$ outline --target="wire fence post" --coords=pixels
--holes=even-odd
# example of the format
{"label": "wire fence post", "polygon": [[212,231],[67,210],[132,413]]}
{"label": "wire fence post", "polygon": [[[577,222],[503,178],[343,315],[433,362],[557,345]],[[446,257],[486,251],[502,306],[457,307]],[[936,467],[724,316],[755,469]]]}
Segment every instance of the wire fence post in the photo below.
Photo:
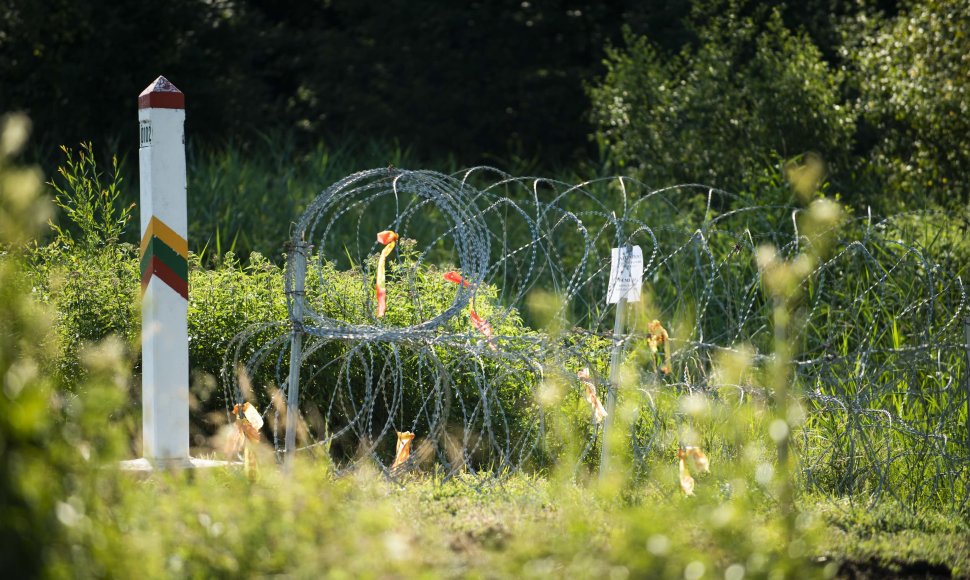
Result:
{"label": "wire fence post", "polygon": [[610,364],[610,373],[607,394],[606,416],[603,422],[603,432],[601,448],[600,476],[601,480],[605,477],[608,470],[609,444],[609,433],[613,415],[616,407],[617,391],[620,380],[620,373],[623,338],[622,334],[624,330],[627,301],[624,297],[617,301],[613,334],[613,343]]}
{"label": "wire fence post", "polygon": [[603,432],[601,449],[600,480],[604,480],[609,469],[609,440],[610,428],[615,410],[621,378],[622,354],[625,343],[624,334],[628,301],[639,302],[642,282],[643,266],[643,255],[640,247],[623,240],[622,223],[617,221],[617,247],[611,251],[611,269],[607,295],[607,303],[616,303],[615,321],[612,338],[613,342],[610,363],[610,374],[607,392],[607,407],[603,425]]}
{"label": "wire fence post", "polygon": [[291,249],[293,280],[293,285],[290,304],[291,308],[290,316],[292,324],[289,369],[287,385],[287,401],[285,447],[285,466],[287,470],[291,469],[296,447],[296,441],[297,419],[299,411],[299,392],[300,370],[302,359],[302,341],[304,330],[305,296],[305,284],[307,260],[307,245],[304,241],[292,245]]}
{"label": "wire fence post", "polygon": [[967,399],[966,403],[967,411],[967,447],[970,451],[970,315],[964,319],[964,345],[966,357],[966,364],[964,372],[964,379]]}

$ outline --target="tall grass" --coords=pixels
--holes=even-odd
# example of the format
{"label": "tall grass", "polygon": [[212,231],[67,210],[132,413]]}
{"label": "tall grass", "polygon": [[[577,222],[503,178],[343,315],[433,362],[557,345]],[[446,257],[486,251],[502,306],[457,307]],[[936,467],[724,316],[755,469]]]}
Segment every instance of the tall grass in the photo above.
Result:
{"label": "tall grass", "polygon": [[279,256],[288,237],[288,226],[300,216],[308,203],[327,186],[347,175],[367,168],[409,164],[417,161],[410,150],[397,144],[386,144],[373,141],[332,146],[321,143],[307,150],[297,150],[294,140],[284,135],[266,135],[255,145],[246,149],[229,144],[223,147],[189,147],[187,159],[189,206],[189,238],[191,248],[204,259],[217,258],[230,250],[245,258],[253,250],[271,257]]}

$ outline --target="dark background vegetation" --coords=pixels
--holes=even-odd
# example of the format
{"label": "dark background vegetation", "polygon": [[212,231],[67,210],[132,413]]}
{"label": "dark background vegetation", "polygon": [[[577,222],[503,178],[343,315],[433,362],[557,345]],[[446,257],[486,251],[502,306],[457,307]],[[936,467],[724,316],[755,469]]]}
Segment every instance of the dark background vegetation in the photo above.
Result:
{"label": "dark background vegetation", "polygon": [[4,88],[0,109],[26,109],[47,138],[59,143],[118,136],[130,148],[136,96],[157,74],[164,74],[187,94],[191,135],[210,141],[251,138],[253,131],[292,130],[311,138],[345,134],[398,139],[435,155],[454,153],[473,163],[484,154],[503,154],[512,146],[554,158],[588,150],[584,85],[599,71],[605,43],[618,40],[623,22],[637,22],[638,30],[660,30],[676,44],[678,34],[666,31],[684,11],[663,4],[639,6],[640,2],[521,2],[359,1],[175,0],[150,5],[140,1],[8,0],[0,44],[0,83]]}
{"label": "dark background vegetation", "polygon": [[968,92],[970,5],[966,0],[811,0],[803,2],[751,2],[742,0],[490,1],[477,2],[316,0],[177,0],[147,4],[138,0],[5,0],[0,6],[0,110],[24,110],[34,119],[41,160],[52,169],[57,145],[93,140],[123,153],[135,150],[135,96],[161,73],[187,93],[189,136],[195,145],[249,149],[282,133],[298,149],[321,143],[388,142],[427,162],[446,160],[454,167],[488,163],[507,168],[524,165],[548,172],[586,166],[634,174],[661,182],[702,181],[733,190],[745,189],[759,169],[813,150],[824,157],[836,191],[857,204],[918,199],[952,205],[968,201],[966,173],[970,165]]}

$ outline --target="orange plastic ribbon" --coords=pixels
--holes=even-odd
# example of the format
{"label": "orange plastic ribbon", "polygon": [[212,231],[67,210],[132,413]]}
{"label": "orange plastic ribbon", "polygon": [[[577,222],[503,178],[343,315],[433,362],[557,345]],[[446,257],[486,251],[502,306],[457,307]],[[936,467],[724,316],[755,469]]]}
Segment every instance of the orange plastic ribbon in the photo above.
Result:
{"label": "orange plastic ribbon", "polygon": [[468,288],[469,284],[457,271],[448,271],[443,276],[445,280],[453,283],[460,284]]}
{"label": "orange plastic ribbon", "polygon": [[493,351],[498,350],[492,340],[492,328],[489,322],[477,314],[476,310],[470,309],[469,314],[470,318],[474,327],[485,336],[486,340]]}
{"label": "orange plastic ribbon", "polygon": [[694,490],[695,482],[691,475],[687,465],[688,459],[692,462],[696,469],[705,472],[709,471],[709,461],[707,457],[699,447],[687,446],[679,449],[677,455],[679,462],[679,473],[681,489],[688,496],[694,495],[693,490]]}
{"label": "orange plastic ribbon", "polygon": [[398,467],[407,461],[410,458],[412,442],[415,437],[415,434],[411,432],[397,432],[396,458],[391,467],[392,470]]}
{"label": "orange plastic ribbon", "polygon": [[232,412],[236,419],[235,424],[239,433],[243,435],[248,440],[256,442],[260,441],[261,436],[259,430],[263,425],[263,421],[261,416],[254,406],[247,402],[234,405]]}
{"label": "orange plastic ribbon", "polygon": [[[665,364],[658,369],[665,374],[669,374],[672,370],[671,363],[671,354],[669,344],[669,335],[666,329],[662,325],[659,320],[654,320],[647,324],[647,329],[650,335],[647,340],[649,348],[654,355],[658,354],[659,347],[663,346],[664,350]],[[656,365],[656,358],[654,364]]]}
{"label": "orange plastic ribbon", "polygon": [[234,405],[232,412],[236,419],[234,424],[235,428],[230,436],[227,451],[234,455],[241,450],[243,454],[244,471],[249,479],[253,481],[259,478],[259,471],[255,451],[246,441],[259,442],[261,438],[260,431],[264,423],[261,416],[254,406],[247,402]]}
{"label": "orange plastic ribbon", "polygon": [[377,241],[385,246],[380,255],[378,263],[376,287],[377,310],[376,317],[380,318],[384,316],[387,307],[386,300],[385,275],[385,266],[386,258],[394,248],[399,237],[398,234],[390,230],[386,230],[377,234]]}
{"label": "orange plastic ribbon", "polygon": [[584,387],[585,391],[584,395],[586,400],[591,406],[593,410],[594,423],[598,424],[605,419],[608,415],[605,409],[598,398],[596,392],[595,384],[592,382],[589,368],[585,368],[577,373],[577,374]]}
{"label": "orange plastic ribbon", "polygon": [[[474,328],[484,335],[490,347],[493,351],[498,349],[492,341],[493,330],[490,323],[479,315],[475,310],[472,304],[470,306],[469,315]],[[456,284],[460,284],[466,287],[470,284],[456,271],[449,271],[443,275],[445,280]]]}

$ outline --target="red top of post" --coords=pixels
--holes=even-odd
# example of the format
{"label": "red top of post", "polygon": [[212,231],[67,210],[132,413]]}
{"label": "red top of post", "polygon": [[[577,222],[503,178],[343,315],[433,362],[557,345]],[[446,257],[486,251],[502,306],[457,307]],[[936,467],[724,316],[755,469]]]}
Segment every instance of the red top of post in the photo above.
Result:
{"label": "red top of post", "polygon": [[180,91],[169,81],[163,76],[159,76],[157,79],[142,91],[138,98],[138,109],[152,108],[185,109],[185,103],[184,94]]}

